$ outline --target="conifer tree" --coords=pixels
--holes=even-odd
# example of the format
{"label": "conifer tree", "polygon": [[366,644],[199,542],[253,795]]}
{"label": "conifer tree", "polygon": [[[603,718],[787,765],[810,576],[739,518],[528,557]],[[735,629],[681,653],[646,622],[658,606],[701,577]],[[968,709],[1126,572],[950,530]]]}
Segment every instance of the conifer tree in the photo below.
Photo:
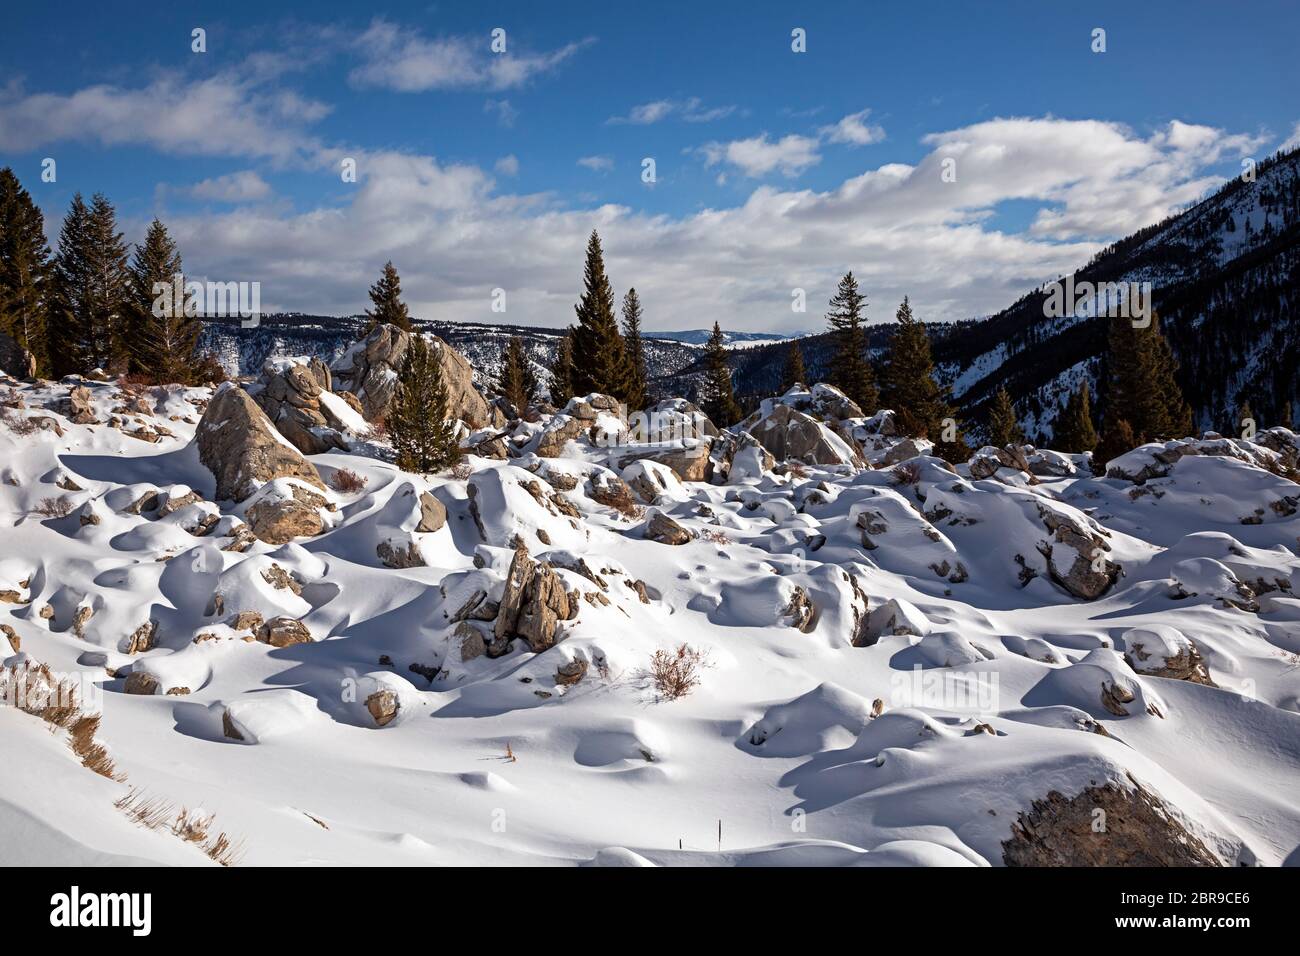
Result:
{"label": "conifer tree", "polygon": [[706,376],[702,393],[702,409],[712,422],[720,428],[728,427],[738,421],[742,416],[741,410],[735,398],[724,338],[719,325],[716,321],[706,347]]}
{"label": "conifer tree", "polygon": [[0,328],[36,357],[39,369],[49,365],[45,330],[50,271],[50,251],[45,238],[43,214],[9,167],[0,170]]}
{"label": "conifer tree", "polygon": [[1293,415],[1292,402],[1288,399],[1284,404],[1279,424],[1283,427],[1289,430],[1293,429]]}
{"label": "conifer tree", "polygon": [[1077,390],[1072,393],[1060,411],[1053,433],[1052,446],[1057,450],[1070,453],[1078,453],[1095,450],[1099,438],[1092,420],[1090,392],[1087,379],[1084,379]]}
{"label": "conifer tree", "polygon": [[950,461],[965,461],[971,454],[960,432],[954,408],[949,404],[947,389],[941,388],[934,378],[934,368],[929,339],[924,324],[914,317],[906,296],[896,313],[897,328],[890,340],[887,362],[883,370],[884,404],[895,411],[903,434],[927,438],[935,443],[936,454]]}
{"label": "conifer tree", "polygon": [[1175,376],[1177,368],[1170,346],[1160,330],[1159,317],[1153,312],[1146,328],[1136,328],[1130,318],[1116,314],[1110,318],[1107,364],[1106,412],[1102,451],[1119,455],[1131,448],[1113,451],[1119,438],[1118,423],[1124,421],[1138,444],[1154,441],[1186,437],[1192,430],[1191,410],[1185,401]]}
{"label": "conifer tree", "polygon": [[[128,368],[131,372],[148,376],[158,383],[194,384],[200,362],[196,353],[202,325],[197,316],[186,314],[182,260],[176,245],[161,222],[155,218],[148,229],[144,244],[137,247],[130,269],[130,306],[124,338],[128,349]],[[161,285],[167,288],[165,294],[157,291]]]}
{"label": "conifer tree", "polygon": [[790,342],[783,367],[779,394],[784,394],[797,385],[807,385],[807,378],[801,346],[797,339]]}
{"label": "conifer tree", "polygon": [[537,389],[537,382],[534,375],[521,338],[513,335],[508,342],[503,371],[500,380],[500,388],[507,401],[513,408],[516,416],[522,417],[535,397]]}
{"label": "conifer tree", "polygon": [[1001,447],[1011,444],[1023,444],[1025,439],[1017,418],[1011,398],[1004,386],[1000,386],[995,393],[989,413],[990,444]]}
{"label": "conifer tree", "polygon": [[558,344],[556,358],[551,370],[549,391],[551,404],[561,410],[575,394],[574,378],[573,349],[574,329],[570,327]]}
{"label": "conifer tree", "polygon": [[102,194],[96,194],[88,208],[77,193],[62,228],[54,275],[54,306],[48,318],[51,366],[56,375],[125,366],[126,351],[123,332],[128,301],[129,274],[126,266],[127,254],[122,235],[117,229],[114,208]]}
{"label": "conifer tree", "polygon": [[412,326],[408,309],[402,300],[400,278],[391,260],[385,264],[380,279],[369,288],[369,295],[374,308],[365,312],[370,321],[367,327],[367,333],[384,324],[391,324],[404,331],[411,332]]}
{"label": "conifer tree", "polygon": [[602,246],[598,235],[594,229],[588,241],[584,274],[584,291],[575,309],[578,321],[573,334],[572,348],[574,392],[578,395],[600,392],[626,402],[632,376],[631,365],[615,314],[613,292],[605,272]]}
{"label": "conifer tree", "polygon": [[1133,429],[1127,420],[1122,418],[1113,418],[1108,414],[1105,420],[1102,434],[1094,454],[1093,469],[1099,473],[1103,473],[1106,465],[1109,461],[1133,449],[1139,444]]}
{"label": "conifer tree", "polygon": [[648,375],[643,341],[641,335],[642,310],[635,288],[631,288],[625,295],[622,304],[623,334],[629,362],[630,379],[625,401],[629,409],[636,411],[644,410],[648,403]]}
{"label": "conifer tree", "polygon": [[826,314],[836,345],[836,350],[831,362],[830,381],[869,416],[879,407],[879,393],[872,368],[867,356],[867,340],[863,312],[867,303],[866,296],[860,293],[856,279],[851,271],[842,276],[835,295],[829,301],[832,310]]}
{"label": "conifer tree", "polygon": [[454,423],[448,420],[448,398],[439,355],[422,335],[413,335],[404,360],[386,422],[399,467],[407,471],[427,473],[450,467],[461,459]]}

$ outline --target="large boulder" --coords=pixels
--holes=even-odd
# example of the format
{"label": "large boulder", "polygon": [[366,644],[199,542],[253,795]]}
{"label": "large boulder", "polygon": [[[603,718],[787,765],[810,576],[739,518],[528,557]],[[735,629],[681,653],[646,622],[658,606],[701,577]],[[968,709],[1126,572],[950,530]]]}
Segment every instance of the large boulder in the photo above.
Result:
{"label": "large boulder", "polygon": [[294,361],[283,363],[267,362],[252,397],[280,432],[304,454],[321,454],[335,448],[347,448],[346,432],[350,423],[343,418],[351,410],[337,400],[333,402],[322,398],[329,393],[332,380],[330,370],[321,359],[314,357],[305,363]]}
{"label": "large boulder", "polygon": [[[368,420],[382,419],[387,413],[395,392],[398,372],[404,361],[413,334],[388,324],[380,324],[363,340],[354,344],[331,368],[336,389],[350,391],[359,401]],[[466,358],[437,336],[429,335],[428,339],[439,357],[447,396],[449,417],[459,419],[474,428],[503,423],[500,413],[495,414],[473,384],[473,368]]]}
{"label": "large boulder", "polygon": [[1085,516],[1045,502],[1036,502],[1039,517],[1052,536],[1050,540],[1040,543],[1039,550],[1046,559],[1050,577],[1074,597],[1089,600],[1097,599],[1112,587],[1122,573],[1122,568],[1106,556],[1112,549],[1101,528]]}
{"label": "large boulder", "polygon": [[857,456],[844,440],[819,422],[787,405],[765,403],[766,409],[756,413],[741,426],[778,460],[796,460],[812,465],[837,465],[853,463]]}
{"label": "large boulder", "polygon": [[277,432],[270,420],[247,393],[230,383],[223,383],[214,395],[197,426],[196,437],[201,462],[217,479],[215,499],[242,502],[264,484],[278,478],[295,478],[324,490],[316,468]]}
{"label": "large boulder", "polygon": [[510,566],[495,625],[495,637],[504,644],[514,638],[523,638],[534,653],[543,651],[555,644],[558,622],[576,615],[577,607],[573,604],[560,579],[550,564],[536,562],[530,557],[526,548],[521,547],[516,550]]}

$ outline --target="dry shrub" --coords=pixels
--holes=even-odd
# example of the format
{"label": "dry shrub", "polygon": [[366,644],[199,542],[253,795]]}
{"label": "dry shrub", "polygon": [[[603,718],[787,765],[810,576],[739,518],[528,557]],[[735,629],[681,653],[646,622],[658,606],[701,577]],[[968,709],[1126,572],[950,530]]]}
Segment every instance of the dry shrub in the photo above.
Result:
{"label": "dry shrub", "polygon": [[734,542],[725,532],[711,528],[707,528],[701,531],[701,537],[710,542],[721,545],[728,545]]}
{"label": "dry shrub", "polygon": [[160,797],[150,797],[142,790],[132,787],[126,795],[115,801],[115,807],[124,813],[134,822],[150,830],[156,830],[168,824],[174,817],[174,805]]}
{"label": "dry shrub", "polygon": [[331,478],[331,485],[337,491],[343,493],[357,493],[363,491],[367,484],[366,479],[350,469],[342,468],[336,471]]}
{"label": "dry shrub", "polygon": [[800,460],[792,459],[786,462],[786,469],[788,474],[794,478],[803,479],[808,477],[809,472],[807,466]]}
{"label": "dry shrub", "polygon": [[13,433],[20,436],[29,436],[40,430],[40,426],[37,421],[20,414],[16,414],[6,409],[0,416],[0,421]]}
{"label": "dry shrub", "polygon": [[701,683],[700,671],[712,665],[705,653],[683,643],[673,651],[658,649],[652,657],[647,675],[662,700],[672,701],[685,696]]}
{"label": "dry shrub", "polygon": [[106,748],[95,739],[99,728],[101,719],[99,715],[83,715],[74,720],[70,728],[70,746],[73,752],[81,761],[83,766],[92,771],[110,779],[116,780],[120,779],[113,761]]}
{"label": "dry shrub", "polygon": [[43,498],[34,510],[36,514],[49,518],[62,518],[68,516],[72,510],[72,505],[67,496]]}
{"label": "dry shrub", "polygon": [[242,841],[237,843],[231,840],[227,833],[222,832],[204,847],[204,851],[212,860],[225,867],[230,867],[236,865],[242,857],[244,851]]}
{"label": "dry shrub", "polygon": [[893,468],[891,474],[895,485],[918,485],[921,475],[921,468],[917,462],[901,462]]}
{"label": "dry shrub", "polygon": [[187,808],[182,807],[172,824],[172,830],[179,837],[188,842],[201,844],[207,841],[214,818],[213,814],[205,814],[201,811],[192,811]]}
{"label": "dry shrub", "polygon": [[462,460],[451,469],[451,473],[452,477],[458,480],[468,480],[474,472],[468,461]]}

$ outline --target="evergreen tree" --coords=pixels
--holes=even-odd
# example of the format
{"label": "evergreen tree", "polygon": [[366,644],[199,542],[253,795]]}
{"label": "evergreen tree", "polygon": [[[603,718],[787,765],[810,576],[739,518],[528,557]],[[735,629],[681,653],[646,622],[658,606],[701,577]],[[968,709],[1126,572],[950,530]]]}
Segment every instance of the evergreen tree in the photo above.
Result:
{"label": "evergreen tree", "polygon": [[[174,242],[161,222],[155,219],[148,228],[144,244],[137,247],[130,271],[131,278],[129,319],[124,337],[128,347],[128,371],[147,376],[159,383],[195,384],[198,374],[199,362],[197,347],[202,325],[197,315],[186,315],[182,260]],[[168,289],[164,294],[154,290],[161,285]]]}
{"label": "evergreen tree", "polygon": [[1011,398],[1005,387],[1000,386],[996,392],[989,413],[990,444],[1001,447],[1011,444],[1023,444],[1025,439],[1017,418]]}
{"label": "evergreen tree", "polygon": [[48,287],[51,266],[49,248],[45,239],[43,215],[12,171],[7,167],[0,171],[0,328],[37,357],[38,369],[48,365],[48,353],[45,333]]}
{"label": "evergreen tree", "polygon": [[1053,435],[1052,444],[1056,450],[1072,453],[1078,453],[1095,450],[1099,438],[1092,420],[1090,391],[1087,380],[1081,382],[1079,389],[1072,393],[1064,406],[1059,413]]}
{"label": "evergreen tree", "polygon": [[551,370],[549,391],[551,404],[561,410],[575,394],[573,354],[574,329],[570,327],[557,346],[557,355]]}
{"label": "evergreen tree", "polygon": [[1138,444],[1154,441],[1186,437],[1192,430],[1191,410],[1185,401],[1175,376],[1177,365],[1168,342],[1161,332],[1159,317],[1154,312],[1146,328],[1135,328],[1131,319],[1117,314],[1110,318],[1107,364],[1106,421],[1102,445],[1108,452],[1119,436],[1116,431],[1120,420],[1125,421]]}
{"label": "evergreen tree", "polygon": [[929,339],[924,324],[914,317],[906,296],[895,314],[898,326],[890,340],[888,358],[883,372],[884,404],[895,410],[903,434],[929,438],[934,443],[937,454],[952,462],[968,460],[970,452],[960,432],[955,409],[948,403],[948,391],[938,385],[934,378],[934,368]]}
{"label": "evergreen tree", "polygon": [[723,335],[719,325],[716,321],[706,347],[706,375],[702,397],[702,409],[712,422],[720,428],[728,427],[738,421],[743,415],[735,398]]}
{"label": "evergreen tree", "polygon": [[367,310],[366,314],[370,320],[367,329],[367,333],[382,324],[390,324],[408,332],[413,329],[407,307],[401,298],[401,283],[397,272],[391,260],[385,264],[380,279],[369,288],[369,295],[373,305],[373,310]]}
{"label": "evergreen tree", "polygon": [[114,372],[125,371],[127,360],[126,329],[128,322],[130,279],[128,268],[128,250],[122,233],[118,231],[115,208],[102,193],[92,197],[89,220],[91,263],[91,296],[88,331],[91,350],[91,366]]}
{"label": "evergreen tree", "polygon": [[1108,414],[1105,420],[1102,434],[1094,455],[1093,464],[1094,471],[1104,473],[1105,466],[1111,460],[1133,449],[1139,444],[1133,429],[1127,420],[1122,418],[1113,418]]}
{"label": "evergreen tree", "polygon": [[808,385],[802,350],[798,340],[792,340],[788,348],[783,368],[779,394],[783,394],[797,385]]}
{"label": "evergreen tree", "polygon": [[575,307],[578,323],[573,332],[572,350],[574,391],[578,396],[596,392],[610,395],[622,401],[627,402],[632,376],[631,365],[624,340],[615,317],[613,292],[605,272],[602,247],[598,235],[594,229],[588,241],[584,274],[584,292]]}
{"label": "evergreen tree", "polygon": [[1236,416],[1236,428],[1233,430],[1235,435],[1239,436],[1244,434],[1248,421],[1253,425],[1257,426],[1254,414],[1247,399],[1243,399]]}
{"label": "evergreen tree", "polygon": [[51,302],[47,317],[47,338],[50,370],[55,377],[88,371],[93,363],[91,358],[86,309],[91,298],[89,210],[78,192],[74,197],[61,226],[57,255],[54,260],[51,279]]}
{"label": "evergreen tree", "polygon": [[1280,425],[1289,430],[1293,429],[1293,416],[1292,403],[1289,399],[1284,404],[1280,421]]}
{"label": "evergreen tree", "polygon": [[643,341],[641,335],[642,310],[635,288],[630,288],[622,302],[623,334],[629,362],[630,377],[626,402],[629,409],[636,411],[644,410],[648,403],[648,375]]}
{"label": "evergreen tree", "polygon": [[517,417],[522,417],[535,397],[537,390],[537,382],[534,375],[521,338],[513,335],[509,341],[506,353],[504,366],[500,381],[500,388],[507,401],[512,406]]}
{"label": "evergreen tree", "polygon": [[457,440],[454,423],[447,420],[448,398],[439,355],[422,335],[413,335],[400,372],[391,407],[386,422],[399,467],[407,471],[427,473],[446,468],[458,462],[462,456]]}
{"label": "evergreen tree", "polygon": [[51,367],[56,375],[125,366],[126,350],[123,334],[128,301],[129,277],[126,246],[116,227],[115,210],[102,194],[95,195],[89,208],[77,193],[62,227],[54,274],[54,305],[47,319]]}
{"label": "evergreen tree", "polygon": [[856,279],[850,270],[840,281],[836,293],[829,301],[832,310],[826,314],[836,345],[836,350],[831,362],[830,381],[869,416],[879,407],[879,393],[872,368],[867,356],[867,341],[863,312],[867,303],[866,296],[860,293]]}

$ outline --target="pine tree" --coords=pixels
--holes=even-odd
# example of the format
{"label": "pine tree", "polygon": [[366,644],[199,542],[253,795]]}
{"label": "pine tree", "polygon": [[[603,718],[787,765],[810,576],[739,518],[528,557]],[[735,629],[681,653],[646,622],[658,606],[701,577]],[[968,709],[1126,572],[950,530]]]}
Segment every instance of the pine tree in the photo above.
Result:
{"label": "pine tree", "polygon": [[1108,453],[1119,436],[1116,431],[1120,419],[1126,422],[1138,444],[1186,437],[1192,430],[1191,410],[1185,401],[1175,376],[1177,368],[1170,346],[1160,330],[1159,317],[1153,312],[1146,328],[1135,328],[1131,319],[1117,314],[1110,318],[1107,364],[1106,421],[1102,445]]}
{"label": "pine tree", "polygon": [[92,366],[115,372],[125,371],[127,362],[126,328],[128,321],[130,277],[127,265],[128,253],[123,234],[118,231],[114,207],[103,194],[95,194],[90,208],[89,229],[91,260],[91,297],[88,327]]}
{"label": "pine tree", "polygon": [[721,428],[729,427],[742,417],[742,412],[735,398],[724,338],[719,325],[716,321],[706,347],[706,376],[703,391],[702,409],[714,424]]}
{"label": "pine tree", "polygon": [[[148,229],[144,244],[137,247],[130,269],[131,299],[126,336],[129,371],[147,376],[159,383],[195,384],[198,374],[199,362],[197,347],[202,325],[197,315],[186,315],[182,260],[175,243],[161,222],[155,218]],[[166,287],[166,293],[156,291],[160,286]]]}
{"label": "pine tree", "polygon": [[534,375],[521,338],[513,335],[509,340],[503,370],[500,381],[500,389],[517,417],[522,417],[535,397],[537,390],[537,382]]}
{"label": "pine tree", "polygon": [[45,238],[43,214],[11,170],[7,167],[0,171],[0,328],[36,357],[39,369],[48,365],[48,352],[45,333],[48,289],[51,269],[50,251]]}
{"label": "pine tree", "polygon": [[391,324],[409,333],[413,329],[407,307],[402,300],[400,278],[391,260],[385,264],[380,279],[369,288],[369,295],[373,305],[373,310],[367,310],[366,314],[370,320],[367,328],[368,332],[383,324]]}
{"label": "pine tree", "polygon": [[446,468],[458,462],[462,456],[457,440],[454,423],[447,420],[448,398],[439,355],[422,335],[413,335],[398,380],[393,400],[386,421],[399,467],[407,471],[427,473]]}
{"label": "pine tree", "polygon": [[625,295],[622,305],[623,333],[630,369],[630,378],[627,395],[625,400],[629,409],[636,411],[644,410],[648,403],[648,374],[643,341],[641,335],[642,310],[635,288],[631,288]]}
{"label": "pine tree", "polygon": [[1072,393],[1059,414],[1053,432],[1052,446],[1057,450],[1072,453],[1078,453],[1095,450],[1098,442],[1098,436],[1092,420],[1090,392],[1087,380],[1084,379],[1077,390]]}
{"label": "pine tree", "polygon": [[797,385],[807,385],[807,379],[802,350],[798,340],[792,340],[788,348],[783,368],[779,394],[784,394]]}
{"label": "pine tree", "polygon": [[102,194],[95,195],[89,208],[77,193],[62,228],[54,273],[54,305],[47,320],[51,366],[55,374],[85,373],[95,368],[125,367],[126,351],[123,334],[128,301],[129,278],[126,247],[116,227],[115,210]]}
{"label": "pine tree", "polygon": [[1094,454],[1093,465],[1094,471],[1101,473],[1109,461],[1131,450],[1140,444],[1129,422],[1122,418],[1113,418],[1108,414],[1105,420],[1102,434]]}
{"label": "pine tree", "polygon": [[879,393],[872,368],[866,353],[867,343],[863,312],[867,303],[866,296],[860,293],[856,279],[850,270],[840,281],[835,295],[829,301],[832,310],[826,314],[836,345],[836,350],[831,363],[830,381],[861,408],[865,414],[873,414],[879,406]]}
{"label": "pine tree", "polygon": [[1025,439],[1017,418],[1011,398],[1005,387],[1000,386],[995,393],[989,413],[990,444],[1001,447],[1011,444],[1023,444]]}
{"label": "pine tree", "polygon": [[1293,414],[1292,403],[1289,399],[1284,404],[1279,424],[1283,427],[1289,430],[1293,430]]}
{"label": "pine tree", "polygon": [[573,352],[574,330],[571,326],[558,344],[556,358],[551,370],[549,391],[551,404],[561,410],[575,394]]}
{"label": "pine tree", "polygon": [[88,371],[93,363],[90,351],[86,309],[91,298],[89,212],[80,193],[76,193],[62,223],[57,254],[54,260],[51,278],[51,301],[47,316],[47,338],[50,370],[55,377]]}
{"label": "pine tree", "polygon": [[588,241],[584,274],[584,292],[575,308],[578,324],[574,330],[572,346],[574,391],[578,395],[600,392],[626,402],[632,377],[631,364],[615,315],[613,292],[605,272],[602,246],[598,235],[594,229]]}
{"label": "pine tree", "polygon": [[955,409],[949,404],[947,389],[941,388],[934,379],[934,368],[929,339],[924,324],[914,317],[906,296],[896,313],[898,328],[891,337],[887,362],[883,370],[884,404],[895,411],[903,434],[927,438],[934,442],[936,453],[951,462],[968,460],[970,452],[960,432]]}

